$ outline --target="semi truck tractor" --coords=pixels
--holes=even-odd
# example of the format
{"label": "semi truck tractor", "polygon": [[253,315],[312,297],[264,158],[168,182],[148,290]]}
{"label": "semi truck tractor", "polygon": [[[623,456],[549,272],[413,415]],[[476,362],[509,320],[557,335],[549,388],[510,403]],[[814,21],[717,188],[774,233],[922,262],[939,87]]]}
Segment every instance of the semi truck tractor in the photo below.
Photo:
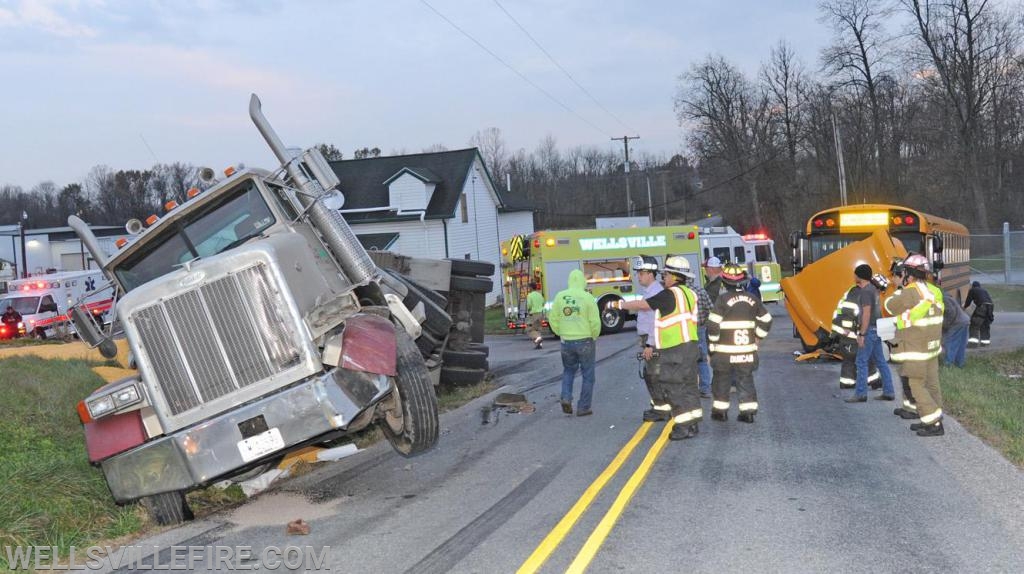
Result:
{"label": "semi truck tractor", "polygon": [[[172,524],[192,517],[183,494],[188,490],[269,467],[288,451],[342,437],[378,424],[396,451],[409,457],[431,449],[439,439],[437,403],[428,365],[437,350],[416,343],[429,330],[433,341],[446,339],[451,318],[426,296],[408,304],[410,289],[400,276],[377,268],[337,209],[345,201],[334,171],[315,148],[298,153],[286,147],[263,115],[258,97],[251,96],[250,117],[280,163],[273,171],[229,167],[222,178],[202,174],[211,187],[190,189],[180,203],[169,201],[163,214],[129,226],[137,234],[108,257],[86,224],[74,215],[68,220],[117,292],[116,313],[138,374],[99,388],[78,405],[90,461],[102,470],[116,502],[141,501],[158,524]],[[83,305],[70,310],[79,335],[109,357],[117,352],[110,336]]]}

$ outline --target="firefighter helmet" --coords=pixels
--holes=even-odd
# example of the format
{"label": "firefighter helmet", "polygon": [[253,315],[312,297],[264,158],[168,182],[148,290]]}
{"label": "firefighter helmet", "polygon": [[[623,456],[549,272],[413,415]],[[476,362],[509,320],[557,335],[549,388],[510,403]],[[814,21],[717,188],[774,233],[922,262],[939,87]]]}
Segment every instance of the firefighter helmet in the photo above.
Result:
{"label": "firefighter helmet", "polygon": [[651,256],[642,256],[636,256],[631,258],[631,268],[635,271],[649,271],[653,273],[657,273],[659,269],[659,265],[657,259]]}
{"label": "firefighter helmet", "polygon": [[669,256],[666,258],[664,266],[660,271],[667,273],[671,273],[678,276],[683,276],[693,279],[695,276],[691,269],[690,264],[686,257],[677,255],[673,256]]}
{"label": "firefighter helmet", "polygon": [[744,266],[734,263],[728,263],[723,268],[723,270],[720,276],[724,284],[734,287],[742,287],[747,283],[748,279],[747,271]]}
{"label": "firefighter helmet", "polygon": [[928,260],[925,256],[918,254],[911,254],[902,263],[903,267],[912,275],[918,278],[922,279],[932,270]]}

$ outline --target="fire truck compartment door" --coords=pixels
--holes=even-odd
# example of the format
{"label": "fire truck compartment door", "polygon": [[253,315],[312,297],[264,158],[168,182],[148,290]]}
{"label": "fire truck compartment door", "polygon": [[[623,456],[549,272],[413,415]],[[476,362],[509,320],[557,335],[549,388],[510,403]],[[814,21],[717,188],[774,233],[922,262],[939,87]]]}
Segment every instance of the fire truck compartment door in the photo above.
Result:
{"label": "fire truck compartment door", "polygon": [[552,300],[558,292],[567,288],[569,274],[574,270],[580,270],[581,266],[579,261],[566,261],[562,262],[551,262],[547,263],[543,279],[547,295],[548,301]]}

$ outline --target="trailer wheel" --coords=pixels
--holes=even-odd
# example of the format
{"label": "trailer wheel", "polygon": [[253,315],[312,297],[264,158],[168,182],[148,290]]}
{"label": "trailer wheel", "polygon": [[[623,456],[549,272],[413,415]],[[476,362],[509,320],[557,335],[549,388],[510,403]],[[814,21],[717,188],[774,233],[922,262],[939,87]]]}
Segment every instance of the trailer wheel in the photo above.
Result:
{"label": "trailer wheel", "polygon": [[430,449],[437,443],[439,429],[437,399],[430,374],[415,344],[404,331],[397,331],[397,375],[395,379],[395,387],[388,401],[391,406],[380,425],[391,446],[402,456],[411,457]]}
{"label": "trailer wheel", "polygon": [[442,359],[445,366],[450,367],[458,367],[470,369],[479,369],[488,370],[488,354],[474,350],[468,349],[463,351],[457,350],[446,350],[442,355]]}
{"label": "trailer wheel", "polygon": [[185,498],[184,491],[173,491],[144,497],[139,500],[153,521],[158,525],[173,525],[192,520],[194,516]]}
{"label": "trailer wheel", "polygon": [[493,287],[493,282],[490,277],[467,277],[452,275],[450,282],[450,287],[452,291],[464,291],[472,293],[490,293]]}
{"label": "trailer wheel", "polygon": [[476,368],[470,368],[442,365],[440,380],[441,384],[451,387],[471,386],[479,383],[485,380],[488,370]]}
{"label": "trailer wheel", "polygon": [[614,301],[619,301],[620,298],[613,296],[606,296],[599,301],[598,304],[601,315],[601,334],[608,334],[620,332],[625,322],[625,314],[619,310],[606,308],[608,303]]}
{"label": "trailer wheel", "polygon": [[472,277],[479,276],[483,276],[488,277],[494,274],[495,268],[495,264],[484,261],[460,259],[449,259],[451,262],[451,275]]}

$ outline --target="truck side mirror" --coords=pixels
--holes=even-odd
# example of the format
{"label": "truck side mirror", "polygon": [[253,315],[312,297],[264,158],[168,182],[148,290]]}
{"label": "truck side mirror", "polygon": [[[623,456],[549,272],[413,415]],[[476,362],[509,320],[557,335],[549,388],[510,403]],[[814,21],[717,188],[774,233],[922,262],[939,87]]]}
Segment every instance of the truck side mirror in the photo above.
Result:
{"label": "truck side mirror", "polygon": [[117,354],[117,348],[113,341],[109,338],[104,336],[99,326],[89,311],[82,306],[73,306],[69,312],[69,317],[77,332],[79,337],[88,344],[92,348],[99,348],[101,355],[109,359],[115,358]]}

